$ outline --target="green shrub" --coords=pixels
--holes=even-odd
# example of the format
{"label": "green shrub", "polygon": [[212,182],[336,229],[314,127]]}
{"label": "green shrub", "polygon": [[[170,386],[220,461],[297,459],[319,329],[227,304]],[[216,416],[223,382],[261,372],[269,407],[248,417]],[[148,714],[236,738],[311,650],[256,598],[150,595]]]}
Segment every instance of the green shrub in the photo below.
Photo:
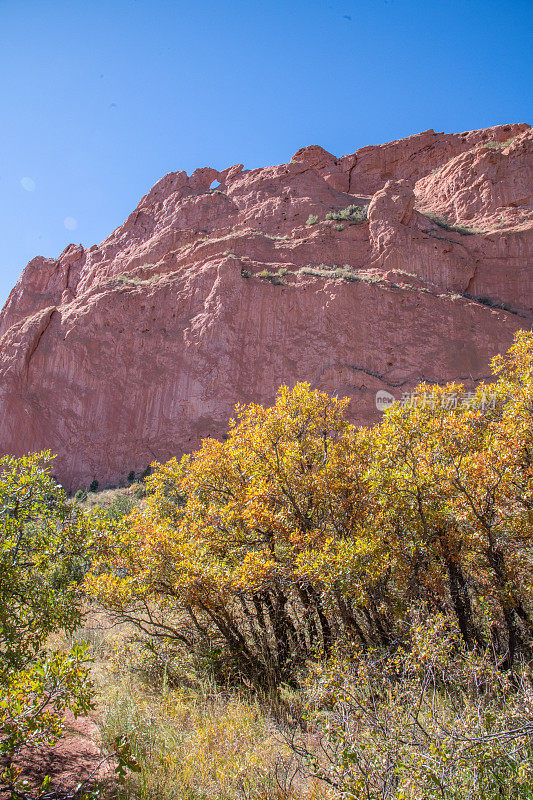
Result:
{"label": "green shrub", "polygon": [[307,724],[320,741],[311,749],[304,737],[295,744],[299,755],[307,754],[316,777],[331,784],[340,796],[360,800],[380,800],[385,797],[394,800],[457,800],[461,798],[528,800],[533,796],[533,734],[530,707],[532,692],[527,669],[523,664],[513,676],[500,671],[497,658],[490,647],[478,655],[465,647],[453,618],[442,615],[428,616],[413,610],[405,623],[410,629],[404,645],[396,649],[375,651],[366,654],[349,649],[326,664],[317,664],[314,679],[308,682]]}
{"label": "green shrub", "polygon": [[328,265],[322,264],[318,267],[309,266],[300,268],[299,271],[300,274],[308,275],[317,277],[343,279],[347,281],[354,282],[362,279],[348,264],[343,267],[339,267],[336,265]]}
{"label": "green shrub", "polygon": [[308,266],[306,267],[302,267],[297,271],[301,274],[319,277],[327,277],[332,278],[333,268],[327,268],[325,267],[319,268]]}
{"label": "green shrub", "polygon": [[0,459],[0,796],[23,797],[19,779],[11,763],[21,751],[29,761],[34,749],[55,743],[63,733],[65,711],[69,708],[74,714],[85,713],[92,707],[92,688],[85,649],[76,642],[67,652],[50,648],[49,638],[60,631],[73,632],[79,625],[82,617],[79,586],[80,568],[90,546],[91,534],[87,521],[77,505],[70,502],[61,486],[51,476],[52,457],[49,451],[16,458],[6,456]]}
{"label": "green shrub", "polygon": [[513,313],[513,308],[509,304],[502,301],[498,301],[488,297],[484,296],[475,296],[467,293],[463,293],[462,297],[472,300],[488,307],[506,311]]}
{"label": "green shrub", "polygon": [[137,505],[135,501],[132,497],[125,494],[118,494],[113,500],[105,509],[104,513],[109,518],[117,521],[128,515],[133,509]]}
{"label": "green shrub", "polygon": [[500,150],[505,148],[511,144],[517,137],[511,137],[506,140],[502,142],[496,141],[492,141],[488,142],[483,145],[486,149],[491,149]]}
{"label": "green shrub", "polygon": [[270,271],[265,269],[260,272],[256,274],[256,277],[266,280],[270,282],[275,285],[281,285],[285,283],[281,278],[288,273],[288,269],[281,269],[276,272]]}
{"label": "green shrub", "polygon": [[350,225],[364,223],[368,217],[368,205],[360,206],[353,204],[338,212],[329,212],[326,216],[326,220],[347,221]]}
{"label": "green shrub", "polygon": [[463,235],[473,235],[483,233],[480,230],[467,226],[449,223],[445,218],[432,212],[422,212],[424,216],[425,216],[440,227],[446,230],[459,233]]}
{"label": "green shrub", "polygon": [[94,479],[90,484],[89,489],[90,492],[97,492],[99,487],[99,483],[98,480]]}
{"label": "green shrub", "polygon": [[313,214],[310,214],[305,224],[309,226],[317,224],[319,220],[318,216]]}
{"label": "green shrub", "polygon": [[359,276],[356,273],[352,268],[348,267],[343,267],[335,270],[335,277],[351,282],[355,282],[360,280]]}

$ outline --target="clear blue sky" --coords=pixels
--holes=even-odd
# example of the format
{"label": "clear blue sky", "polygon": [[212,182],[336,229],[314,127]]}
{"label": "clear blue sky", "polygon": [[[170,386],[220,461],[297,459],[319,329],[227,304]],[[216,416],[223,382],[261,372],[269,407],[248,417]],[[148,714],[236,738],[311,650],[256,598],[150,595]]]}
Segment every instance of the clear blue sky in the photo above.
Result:
{"label": "clear blue sky", "polygon": [[157,0],[0,0],[0,305],[4,301],[26,262],[35,255],[57,256],[69,242],[98,243],[124,220],[150,186],[167,171],[210,165],[220,169],[239,161],[250,167],[287,161],[298,148],[315,142],[338,155],[427,129],[459,131],[514,121],[532,122],[533,0],[295,0],[259,2],[243,0],[189,2]]}

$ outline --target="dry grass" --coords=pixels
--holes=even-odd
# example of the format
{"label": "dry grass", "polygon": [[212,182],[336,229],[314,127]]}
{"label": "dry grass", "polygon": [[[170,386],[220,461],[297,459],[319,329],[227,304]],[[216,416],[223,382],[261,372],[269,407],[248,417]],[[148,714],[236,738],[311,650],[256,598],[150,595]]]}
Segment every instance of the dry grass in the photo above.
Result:
{"label": "dry grass", "polygon": [[93,492],[87,492],[87,495],[80,501],[80,505],[86,510],[90,510],[99,507],[106,511],[120,511],[124,513],[131,511],[134,506],[140,502],[140,498],[144,493],[144,484],[141,482],[135,482],[129,486]]}
{"label": "dry grass", "polygon": [[122,799],[137,798],[144,800],[201,800],[208,797],[223,800],[290,800],[325,797],[312,787],[305,788],[296,784],[294,757],[277,734],[275,725],[255,701],[232,695],[226,696],[206,686],[204,692],[164,687],[159,692],[150,689],[130,675],[123,677],[105,688],[102,694],[104,717],[103,738],[110,743],[118,735],[127,735],[132,750],[141,765],[141,773],[131,775],[119,795]]}
{"label": "dry grass", "polygon": [[[183,670],[168,669],[159,661],[156,667],[136,640],[133,627],[127,624],[112,627],[104,615],[87,616],[85,626],[72,637],[87,642],[94,661],[92,672],[96,687],[97,710],[104,750],[109,751],[116,736],[126,736],[133,754],[140,765],[140,773],[129,772],[124,785],[116,787],[116,800],[303,800],[328,800],[334,796],[323,784],[310,777],[308,771],[289,746],[280,728],[281,705],[276,711],[266,700],[240,690],[222,689],[206,676],[188,671],[190,665],[182,665]],[[65,647],[70,643],[71,637],[63,637]]]}

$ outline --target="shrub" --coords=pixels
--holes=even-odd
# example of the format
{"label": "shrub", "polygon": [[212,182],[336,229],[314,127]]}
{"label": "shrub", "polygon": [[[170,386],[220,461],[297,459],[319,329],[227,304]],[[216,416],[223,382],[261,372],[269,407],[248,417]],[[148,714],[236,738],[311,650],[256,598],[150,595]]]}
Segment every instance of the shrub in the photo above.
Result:
{"label": "shrub", "polygon": [[319,220],[318,216],[313,214],[310,214],[307,219],[306,224],[307,225],[309,226],[317,224]]}
{"label": "shrub", "polygon": [[316,267],[307,266],[299,269],[299,274],[309,275],[317,277],[327,277],[329,278],[333,277],[333,267],[329,268],[324,266],[316,268]]}
{"label": "shrub", "polygon": [[98,480],[94,479],[90,484],[89,489],[90,492],[97,492],[99,487],[99,483]]}
{"label": "shrub", "polygon": [[473,235],[481,233],[483,232],[471,227],[458,224],[453,224],[446,221],[444,217],[438,215],[431,212],[424,212],[422,214],[439,226],[446,230],[459,233],[463,235]]}
{"label": "shrub", "polygon": [[344,267],[335,269],[335,277],[351,282],[355,282],[360,280],[360,279],[356,272],[349,266]]}
{"label": "shrub", "polygon": [[352,225],[355,224],[359,224],[366,221],[368,217],[368,204],[362,207],[353,204],[338,212],[330,212],[326,215],[326,219],[330,220],[345,221]]}
{"label": "shrub", "polygon": [[285,283],[281,278],[288,273],[288,269],[280,269],[276,272],[270,271],[265,269],[255,275],[258,277],[267,280],[275,285],[281,285]]}
{"label": "shrub", "polygon": [[464,292],[462,296],[489,307],[506,311],[513,313],[512,307],[508,304],[502,301],[498,301],[488,297],[482,296],[476,296],[465,293]]}
{"label": "shrub", "polygon": [[520,670],[512,677],[501,672],[491,649],[477,654],[465,647],[454,621],[442,615],[428,616],[413,610],[406,620],[405,644],[394,651],[367,652],[346,651],[326,664],[317,664],[307,689],[307,724],[320,739],[311,751],[305,739],[292,740],[296,751],[314,765],[314,774],[334,787],[340,795],[360,800],[380,800],[384,797],[397,799],[454,800],[465,797],[518,799],[531,797],[533,786],[533,720],[530,709],[533,696],[526,668]]}
{"label": "shrub", "polygon": [[496,383],[479,386],[467,404],[448,402],[464,390],[457,384],[418,387],[407,406],[394,403],[374,429],[356,429],[343,418],[348,402],[310,389],[307,384],[280,388],[274,407],[240,406],[225,441],[206,439],[198,453],[158,466],[148,482],[146,504],[123,524],[112,524],[99,541],[101,550],[86,584],[88,592],[118,619],[126,618],[145,633],[157,633],[193,652],[211,652],[225,680],[272,688],[295,680],[303,665],[319,651],[327,655],[337,642],[348,638],[366,649],[397,646],[404,642],[404,621],[414,603],[454,620],[465,648],[480,653],[491,647],[503,667],[510,668],[530,647],[533,625],[533,546],[530,499],[533,488],[530,465],[533,437],[531,430],[533,335],[521,332],[506,357],[492,360]]}
{"label": "shrub", "polygon": [[502,142],[496,141],[492,141],[488,142],[483,145],[486,149],[493,149],[500,150],[505,148],[513,142],[516,137],[511,137],[506,140]]}
{"label": "shrub", "polygon": [[18,752],[56,742],[62,733],[64,712],[69,709],[75,714],[86,712],[91,706],[92,689],[85,650],[76,642],[67,653],[47,648],[47,637],[60,630],[72,632],[79,625],[81,618],[79,587],[80,568],[91,540],[89,528],[77,506],[69,502],[63,489],[50,476],[52,457],[48,451],[18,458],[7,456],[0,459],[0,757],[3,769],[0,773],[0,793],[10,791],[15,796],[22,790],[12,763]]}
{"label": "shrub", "polygon": [[109,518],[117,521],[130,514],[133,509],[136,505],[135,501],[132,497],[125,494],[118,494],[109,505],[105,506],[104,511],[105,515]]}
{"label": "shrub", "polygon": [[318,277],[342,279],[348,281],[354,282],[362,279],[355,270],[348,265],[341,267],[334,265],[329,266],[322,264],[319,268],[309,266],[300,268],[298,273]]}

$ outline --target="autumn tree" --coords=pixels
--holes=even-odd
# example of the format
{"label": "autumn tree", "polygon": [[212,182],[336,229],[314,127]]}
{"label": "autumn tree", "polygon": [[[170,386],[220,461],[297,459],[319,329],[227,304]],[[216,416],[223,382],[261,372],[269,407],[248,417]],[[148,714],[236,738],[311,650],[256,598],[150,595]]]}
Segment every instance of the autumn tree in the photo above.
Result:
{"label": "autumn tree", "polygon": [[158,466],[147,482],[148,495],[145,507],[111,531],[102,543],[100,560],[87,584],[88,590],[111,611],[134,622],[147,633],[178,638],[191,647],[194,641],[206,642],[213,653],[223,647],[239,674],[275,683],[287,676],[313,652],[329,650],[336,633],[336,615],[351,619],[347,600],[341,595],[325,598],[320,588],[297,571],[298,554],[311,544],[319,549],[330,537],[345,536],[364,519],[366,503],[360,462],[352,456],[351,427],[343,417],[347,402],[310,389],[303,383],[291,390],[283,386],[272,409],[254,405],[238,408],[225,442],[208,439],[196,454]]}
{"label": "autumn tree", "polygon": [[533,335],[520,333],[506,357],[493,360],[495,383],[479,386],[466,402],[449,403],[465,394],[462,385],[419,386],[410,405],[394,404],[379,425],[358,430],[344,419],[348,403],[299,384],[292,390],[282,386],[272,408],[253,405],[238,408],[225,442],[207,438],[198,452],[153,468],[145,505],[124,520],[109,524],[99,539],[99,554],[85,588],[111,613],[131,622],[153,639],[159,637],[208,654],[227,669],[253,681],[275,685],[290,678],[310,656],[329,652],[339,636],[365,647],[390,646],[401,639],[403,621],[414,606],[453,617],[467,649],[493,647],[507,666],[531,640],[532,559],[531,406],[533,399]]}

